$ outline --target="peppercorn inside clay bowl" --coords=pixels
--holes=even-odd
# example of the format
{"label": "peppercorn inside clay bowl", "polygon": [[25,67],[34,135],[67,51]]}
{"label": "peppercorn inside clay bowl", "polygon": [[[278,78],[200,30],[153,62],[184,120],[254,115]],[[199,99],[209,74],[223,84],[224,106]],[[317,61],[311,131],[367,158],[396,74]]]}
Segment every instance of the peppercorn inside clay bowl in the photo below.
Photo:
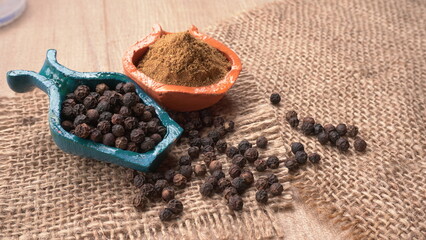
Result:
{"label": "peppercorn inside clay bowl", "polygon": [[[217,50],[225,57],[224,59],[229,65],[222,77],[208,85],[196,86],[192,86],[183,84],[171,83],[165,83],[148,76],[149,74],[138,68],[139,63],[148,55],[151,45],[155,44],[159,39],[173,33],[163,31],[160,25],[154,25],[153,32],[130,47],[123,57],[122,62],[125,74],[135,81],[139,85],[153,98],[160,104],[168,109],[176,111],[194,111],[209,107],[218,102],[234,84],[238,77],[242,69],[241,61],[235,52],[220,42],[204,34],[198,32],[198,30],[195,26],[191,26],[188,32],[192,37],[210,46]],[[158,71],[152,71],[158,75],[166,74],[168,69],[163,69],[159,68]],[[179,62],[179,58],[170,53],[169,56],[161,56],[167,60],[167,57],[173,58],[174,56]],[[184,78],[188,75],[174,72],[174,74]],[[197,81],[204,81],[203,76],[201,75]],[[154,69],[156,67],[152,64]]]}
{"label": "peppercorn inside clay bowl", "polygon": [[[10,87],[13,91],[20,93],[28,92],[35,87],[39,88],[49,96],[49,107],[48,118],[50,130],[54,141],[63,151],[73,154],[119,165],[141,171],[150,171],[155,169],[183,132],[182,128],[150,97],[128,77],[122,74],[113,72],[77,72],[69,69],[59,64],[56,59],[56,50],[47,50],[47,56],[44,64],[39,73],[31,71],[15,70],[7,72],[7,80]],[[150,120],[157,120],[148,124],[143,120],[146,116],[138,113],[146,112]],[[129,86],[121,94],[116,90],[121,86]],[[131,139],[127,148],[127,139]],[[104,146],[108,141],[113,143]],[[84,96],[78,96],[85,91]],[[128,117],[123,119],[119,115]],[[145,128],[140,126],[145,124]],[[128,99],[133,100],[129,103]]]}

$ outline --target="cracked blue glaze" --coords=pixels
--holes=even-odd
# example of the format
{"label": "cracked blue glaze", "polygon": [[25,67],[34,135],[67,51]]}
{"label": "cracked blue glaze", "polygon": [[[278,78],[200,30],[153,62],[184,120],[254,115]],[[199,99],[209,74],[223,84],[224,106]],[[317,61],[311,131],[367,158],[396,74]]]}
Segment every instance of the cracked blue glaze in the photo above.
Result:
{"label": "cracked blue glaze", "polygon": [[167,132],[162,141],[151,151],[144,153],[137,153],[107,146],[100,143],[96,143],[90,140],[80,138],[64,130],[61,126],[60,113],[62,102],[68,93],[72,92],[79,85],[84,84],[94,89],[97,84],[101,83],[105,83],[113,88],[118,82],[134,82],[129,78],[123,74],[112,72],[77,72],[69,69],[59,64],[56,58],[56,50],[48,50],[45,62],[39,73],[31,71],[17,70],[7,72],[7,80],[10,87],[13,91],[20,93],[28,92],[35,87],[39,88],[49,96],[50,104],[48,115],[49,125],[54,142],[64,151],[72,154],[95,159],[135,169],[141,171],[149,171],[154,170],[159,163],[167,154],[170,149],[183,132],[182,128],[174,121],[169,116],[161,107],[136,84],[136,92],[145,104],[153,106],[158,116],[162,123],[166,128]]}

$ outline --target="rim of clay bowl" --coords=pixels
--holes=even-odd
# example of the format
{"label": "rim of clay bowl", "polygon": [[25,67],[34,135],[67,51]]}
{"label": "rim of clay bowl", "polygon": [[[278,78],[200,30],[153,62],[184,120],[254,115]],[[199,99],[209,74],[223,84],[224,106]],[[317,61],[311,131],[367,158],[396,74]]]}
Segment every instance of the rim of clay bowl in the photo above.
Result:
{"label": "rim of clay bowl", "polygon": [[206,43],[222,52],[231,64],[231,68],[223,79],[213,84],[199,87],[192,87],[176,85],[170,85],[157,82],[140,71],[136,67],[137,64],[151,45],[163,35],[166,34],[171,34],[171,32],[164,31],[160,25],[158,24],[153,26],[153,32],[130,47],[128,51],[125,54],[122,60],[124,70],[126,75],[127,75],[137,82],[142,84],[154,91],[159,93],[164,92],[176,92],[194,94],[203,94],[220,95],[226,93],[234,84],[242,69],[242,64],[240,59],[234,51],[222,43],[202,33],[198,32],[198,28],[193,25],[188,30],[194,37]]}

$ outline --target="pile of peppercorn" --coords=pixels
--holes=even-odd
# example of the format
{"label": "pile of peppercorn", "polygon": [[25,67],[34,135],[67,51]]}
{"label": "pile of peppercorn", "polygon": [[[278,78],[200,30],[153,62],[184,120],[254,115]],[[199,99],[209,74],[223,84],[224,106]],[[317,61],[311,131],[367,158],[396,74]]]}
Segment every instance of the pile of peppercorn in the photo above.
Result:
{"label": "pile of peppercorn", "polygon": [[155,109],[151,106],[145,105],[136,93],[134,83],[119,83],[115,86],[115,90],[110,90],[108,85],[102,83],[95,86],[95,91],[91,91],[90,87],[83,85],[79,85],[74,92],[67,95],[62,105],[61,116],[61,126],[67,131],[79,137],[84,138],[113,147],[135,152],[146,152],[152,149],[162,140],[166,133],[166,129],[156,115]]}

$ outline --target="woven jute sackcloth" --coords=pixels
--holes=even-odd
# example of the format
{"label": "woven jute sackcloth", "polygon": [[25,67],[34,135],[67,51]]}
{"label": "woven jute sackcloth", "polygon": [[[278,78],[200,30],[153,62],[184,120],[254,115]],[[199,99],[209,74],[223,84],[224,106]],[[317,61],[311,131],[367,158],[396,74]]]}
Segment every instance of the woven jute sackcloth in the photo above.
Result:
{"label": "woven jute sackcloth", "polygon": [[[285,186],[284,196],[271,199],[271,204],[262,207],[254,202],[254,189],[250,189],[244,196],[244,211],[235,213],[228,210],[221,196],[216,195],[211,199],[202,199],[198,191],[201,179],[194,179],[187,188],[178,192],[177,196],[185,205],[185,212],[178,220],[163,224],[158,219],[158,212],[165,204],[154,203],[145,211],[135,211],[130,202],[135,189],[124,177],[125,168],[63,153],[52,141],[47,124],[47,97],[38,90],[28,94],[0,100],[0,130],[2,143],[0,147],[0,238],[124,238],[191,238],[210,239],[213,233],[217,238],[262,238],[285,237],[285,233],[273,222],[277,212],[284,211],[291,203],[291,184],[303,200],[325,220],[333,221],[355,239],[424,239],[426,233],[426,67],[426,3],[421,1],[370,1],[316,1],[290,0],[266,5],[238,16],[209,29],[208,33],[234,49],[241,57],[245,69],[236,84],[214,110],[237,123],[237,131],[226,140],[233,145],[243,138],[252,141],[260,134],[266,135],[270,141],[268,149],[261,152],[262,157],[275,154],[282,158],[287,157],[289,144],[294,141],[301,141],[310,152],[316,151],[323,157],[319,165],[308,164],[292,176],[283,166],[274,171]],[[360,126],[360,136],[368,141],[368,152],[361,154],[352,150],[343,155],[331,146],[321,146],[315,139],[290,128],[285,122],[284,115],[287,110],[296,110],[300,117],[311,116],[321,123],[345,123]],[[274,91],[281,93],[283,100],[276,108],[268,103],[269,94]],[[172,151],[171,158],[181,155],[186,147],[183,143]],[[230,166],[225,157],[220,156],[226,170]]]}

